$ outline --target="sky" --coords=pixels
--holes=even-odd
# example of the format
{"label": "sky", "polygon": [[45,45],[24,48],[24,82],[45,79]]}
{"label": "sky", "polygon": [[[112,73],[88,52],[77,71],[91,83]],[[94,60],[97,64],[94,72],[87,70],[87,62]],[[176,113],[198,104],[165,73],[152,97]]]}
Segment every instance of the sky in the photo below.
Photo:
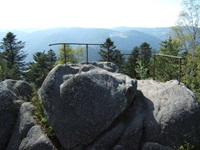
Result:
{"label": "sky", "polygon": [[126,26],[127,27],[169,27],[175,25],[176,21],[181,10],[181,0],[0,0],[1,9],[0,10],[0,29],[7,29],[30,28],[44,28],[67,27],[73,27],[96,28],[109,28]]}

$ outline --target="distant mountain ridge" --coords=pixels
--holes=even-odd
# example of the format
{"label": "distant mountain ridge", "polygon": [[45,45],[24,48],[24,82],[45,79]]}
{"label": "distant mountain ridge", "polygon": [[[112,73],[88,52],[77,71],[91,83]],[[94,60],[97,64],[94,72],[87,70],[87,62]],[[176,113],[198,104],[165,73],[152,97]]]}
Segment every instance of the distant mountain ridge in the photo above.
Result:
{"label": "distant mountain ridge", "polygon": [[[157,50],[160,43],[168,37],[166,35],[170,28],[166,27],[167,28],[147,28],[125,27],[119,27],[110,29],[100,28],[80,28],[76,27],[70,28],[66,28],[57,28],[36,30],[32,29],[31,31],[23,29],[17,30],[0,30],[0,40],[2,40],[8,32],[12,32],[16,35],[19,40],[26,42],[25,46],[24,51],[28,54],[27,61],[32,61],[32,54],[46,50],[52,49],[57,53],[58,46],[49,47],[49,44],[65,42],[66,43],[96,43],[103,44],[105,41],[109,36],[116,46],[117,49],[124,53],[131,53],[131,52],[135,46],[140,46],[144,42],[149,43],[153,49]],[[89,60],[91,61],[99,59],[98,52],[100,48],[99,46],[90,46],[89,49]]]}

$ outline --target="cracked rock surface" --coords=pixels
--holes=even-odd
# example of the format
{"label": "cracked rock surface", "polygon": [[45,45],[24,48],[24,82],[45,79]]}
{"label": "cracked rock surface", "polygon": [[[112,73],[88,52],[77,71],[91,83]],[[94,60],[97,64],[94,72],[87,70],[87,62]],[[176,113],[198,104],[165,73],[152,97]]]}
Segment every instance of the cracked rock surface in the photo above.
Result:
{"label": "cracked rock surface", "polygon": [[179,86],[177,81],[171,81],[164,83],[157,82],[152,80],[141,80],[137,81],[115,71],[110,72],[107,65],[104,70],[104,65],[81,64],[73,65],[74,64],[58,65],[51,71],[41,87],[39,94],[44,106],[44,110],[49,122],[55,130],[57,137],[65,149],[78,149],[82,150],[87,149],[99,149],[112,150],[122,149],[126,150],[139,149],[146,149],[154,147],[158,149],[172,149],[180,145],[189,140],[200,142],[199,133],[199,107],[195,95],[182,84]]}
{"label": "cracked rock surface", "polygon": [[73,148],[79,145],[88,145],[94,142],[102,133],[108,129],[111,125],[131,104],[134,99],[136,92],[137,82],[125,75],[118,73],[109,72],[104,69],[91,65],[59,65],[53,69],[43,84],[40,90],[40,96],[43,102],[44,108],[49,122],[52,126],[55,131],[57,136],[59,140],[65,148]]}
{"label": "cracked rock surface", "polygon": [[119,73],[117,68],[113,63],[99,62],[88,64],[69,64],[56,66],[48,75],[38,93],[40,98],[44,114],[55,132],[57,139],[56,148],[52,141],[48,138],[42,126],[37,126],[33,116],[35,109],[33,105],[29,101],[31,94],[31,87],[28,83],[23,81],[7,80],[0,82],[0,149],[13,150],[54,150],[58,149],[63,150],[171,150],[180,146],[186,141],[192,141],[200,144],[200,118],[199,105],[195,96],[184,84],[178,85],[178,81],[170,81],[163,83],[151,80],[135,80],[123,74]]}

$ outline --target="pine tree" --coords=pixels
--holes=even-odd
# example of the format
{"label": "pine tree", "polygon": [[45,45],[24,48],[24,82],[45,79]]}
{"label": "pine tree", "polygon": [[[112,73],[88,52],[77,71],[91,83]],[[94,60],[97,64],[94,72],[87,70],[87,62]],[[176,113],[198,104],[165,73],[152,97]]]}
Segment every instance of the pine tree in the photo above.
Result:
{"label": "pine tree", "polygon": [[111,50],[110,57],[111,55],[110,60],[110,62],[112,62],[118,66],[120,70],[121,72],[124,66],[125,60],[125,59],[123,55],[123,53],[122,55],[120,50]]}
{"label": "pine tree", "polygon": [[115,46],[113,41],[109,38],[107,38],[105,43],[99,47],[101,47],[101,48],[99,52],[99,53],[101,57],[101,61],[106,61],[110,62],[112,60],[113,56],[114,53],[115,55],[114,49],[115,51],[116,46]]}
{"label": "pine tree", "polygon": [[152,49],[150,46],[151,45],[146,42],[145,42],[141,44],[139,48],[139,55],[137,59],[137,62],[140,62],[140,65],[137,66],[136,73],[140,74],[142,73],[138,72],[139,70],[145,70],[146,73],[143,72],[145,71],[143,71],[142,76],[142,78],[140,75],[139,79],[145,79],[149,77],[150,77],[150,66],[151,68],[150,63],[151,59]]}
{"label": "pine tree", "polygon": [[27,75],[27,80],[35,84],[38,89],[42,84],[44,80],[48,74],[51,69],[53,68],[56,61],[57,60],[56,57],[55,53],[51,50],[50,49],[46,55],[45,51],[42,52],[38,52],[34,54],[33,55],[34,62],[30,62],[28,65],[29,72],[28,70]]}
{"label": "pine tree", "polygon": [[52,69],[54,66],[57,59],[57,57],[55,53],[51,48],[47,53],[47,58],[48,68]]}
{"label": "pine tree", "polygon": [[151,52],[152,48],[149,46],[151,45],[146,42],[145,42],[141,44],[139,50],[139,59],[141,60],[142,64],[145,68],[148,68],[150,62],[151,56],[152,50]]}
{"label": "pine tree", "polygon": [[124,56],[123,55],[122,53],[121,55],[121,51],[116,49],[116,46],[115,46],[113,41],[109,38],[107,38],[105,43],[102,46],[101,44],[101,48],[99,52],[101,59],[101,61],[106,61],[111,62],[117,65],[122,72],[124,66],[125,60]]}
{"label": "pine tree", "polygon": [[[167,80],[177,79],[178,77],[178,72],[179,60],[177,58],[173,58],[161,56],[156,56],[156,79],[163,81],[169,81]],[[159,48],[160,54],[170,55],[174,56],[178,56],[179,55],[180,47],[180,43],[178,41],[171,38],[169,38],[169,39],[162,42],[160,44]]]}
{"label": "pine tree", "polygon": [[18,40],[15,35],[11,32],[8,32],[6,36],[5,36],[0,44],[0,49],[2,49],[1,56],[1,66],[3,70],[5,73],[4,79],[12,78],[13,79],[21,79],[24,71],[25,69],[25,64],[24,60],[26,57],[27,55],[21,50],[24,48],[25,42],[19,41]]}
{"label": "pine tree", "polygon": [[139,47],[136,46],[132,51],[130,56],[128,58],[127,62],[125,64],[124,73],[133,78],[138,78],[138,73],[137,75],[135,68],[136,70],[138,55],[139,57]]}

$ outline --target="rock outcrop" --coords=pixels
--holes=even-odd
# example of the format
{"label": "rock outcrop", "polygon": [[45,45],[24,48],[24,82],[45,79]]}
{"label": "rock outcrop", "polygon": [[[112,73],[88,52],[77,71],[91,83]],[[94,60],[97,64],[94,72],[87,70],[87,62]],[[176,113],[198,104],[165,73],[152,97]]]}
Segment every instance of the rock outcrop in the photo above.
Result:
{"label": "rock outcrop", "polygon": [[156,142],[160,144],[169,146],[172,148],[176,147],[184,143],[184,141],[192,141],[200,144],[200,124],[199,117],[200,119],[199,105],[195,96],[193,92],[186,88],[184,84],[178,85],[178,81],[169,81],[165,83],[162,83],[151,80],[145,80],[143,81],[138,81],[138,90],[141,90],[144,96],[146,110],[145,108],[145,121],[144,123],[145,131],[143,140],[149,142]]}
{"label": "rock outcrop", "polygon": [[26,136],[31,127],[35,126],[36,124],[36,122],[33,117],[34,113],[34,107],[30,102],[26,102],[24,103],[23,103],[20,109],[17,120],[12,136],[7,147],[7,150],[17,150],[20,145],[22,141]]}
{"label": "rock outcrop", "polygon": [[56,149],[50,140],[44,133],[40,126],[33,126],[28,132],[26,136],[27,137],[23,139],[18,149],[19,150],[28,150],[26,149],[35,150],[56,150]]}
{"label": "rock outcrop", "polygon": [[40,149],[47,150],[51,150],[55,149],[55,148],[52,143],[42,130],[40,127],[36,126],[36,122],[33,117],[34,111],[35,109],[33,105],[29,102],[32,92],[32,88],[29,83],[19,80],[20,81],[12,80],[6,80],[2,82],[0,82],[0,129],[1,127],[0,134],[0,150],[28,150],[26,149],[34,150],[42,150]]}
{"label": "rock outcrop", "polygon": [[129,107],[133,100],[136,93],[137,82],[125,75],[117,73],[112,73],[98,67],[91,65],[65,65],[59,65],[52,70],[44,82],[40,90],[40,97],[42,100],[46,114],[49,122],[52,126],[56,133],[57,137],[62,144],[66,149],[70,149],[75,147],[78,145],[87,145],[91,143],[112,124],[115,119],[120,115]]}
{"label": "rock outcrop", "polygon": [[25,101],[30,98],[31,93],[31,89],[32,89],[28,83],[23,81],[8,80],[4,80],[6,81],[0,82],[0,129],[1,127],[0,134],[0,149],[5,149],[12,135],[15,125],[17,121],[18,113],[22,103],[23,103],[22,100],[26,100]]}
{"label": "rock outcrop", "polygon": [[[131,79],[127,76],[116,72],[116,69],[112,72],[107,71],[113,69],[104,69],[104,65],[80,64],[76,65],[68,64],[56,66],[50,73],[44,82],[40,90],[39,94],[44,106],[44,112],[55,131],[57,137],[65,149],[97,149],[112,150],[122,149],[126,150],[139,149],[146,149],[154,147],[154,149],[164,149],[168,150],[181,145],[186,141],[191,141],[200,142],[199,131],[199,107],[195,95],[183,85],[178,85],[178,82],[174,81],[162,83],[151,80],[138,81]],[[97,67],[98,65],[102,68]],[[138,88],[136,88],[138,83]]]}
{"label": "rock outcrop", "polygon": [[[186,141],[192,141],[200,144],[200,111],[198,102],[194,94],[182,84],[178,85],[178,81],[171,81],[164,83],[151,80],[141,80],[137,81],[125,75],[118,73],[118,69],[113,63],[99,63],[88,64],[69,64],[56,66],[48,75],[38,93],[42,103],[43,111],[49,123],[54,129],[61,150],[151,150],[171,150],[181,145]],[[56,149],[41,127],[37,126],[33,116],[35,109],[33,105],[28,101],[31,94],[31,87],[27,82],[11,80],[6,80],[0,83],[0,149],[13,150],[54,150]]]}

